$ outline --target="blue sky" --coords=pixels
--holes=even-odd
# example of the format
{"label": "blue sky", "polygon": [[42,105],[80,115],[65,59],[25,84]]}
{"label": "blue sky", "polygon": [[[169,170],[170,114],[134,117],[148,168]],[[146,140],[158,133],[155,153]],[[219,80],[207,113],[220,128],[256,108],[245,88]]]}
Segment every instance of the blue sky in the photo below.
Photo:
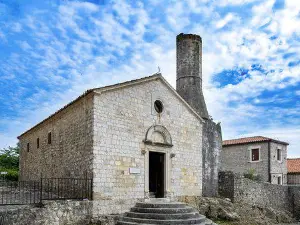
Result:
{"label": "blue sky", "polygon": [[98,87],[150,75],[158,71],[158,65],[164,77],[174,86],[176,77],[176,56],[175,41],[176,35],[182,32],[200,34],[203,40],[203,67],[204,93],[209,111],[215,121],[221,121],[224,139],[255,135],[263,135],[290,142],[288,157],[300,157],[300,2],[295,0],[195,0],[177,1],[173,0],[125,1],[95,0],[83,1],[49,0],[42,1],[0,0],[0,148],[15,144],[18,135],[75,98],[89,88]]}

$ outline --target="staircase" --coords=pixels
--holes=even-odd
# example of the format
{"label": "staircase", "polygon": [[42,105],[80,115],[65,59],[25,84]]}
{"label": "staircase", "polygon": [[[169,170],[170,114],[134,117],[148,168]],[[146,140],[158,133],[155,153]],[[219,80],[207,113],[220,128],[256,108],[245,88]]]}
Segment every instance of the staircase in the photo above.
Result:
{"label": "staircase", "polygon": [[167,199],[151,199],[136,203],[135,207],[131,208],[130,212],[126,213],[118,222],[117,225],[131,225],[142,224],[146,225],[151,224],[176,225],[186,224],[205,225],[215,225],[212,221],[207,219],[205,216],[201,215],[193,208],[189,206],[184,203],[178,202],[171,202]]}

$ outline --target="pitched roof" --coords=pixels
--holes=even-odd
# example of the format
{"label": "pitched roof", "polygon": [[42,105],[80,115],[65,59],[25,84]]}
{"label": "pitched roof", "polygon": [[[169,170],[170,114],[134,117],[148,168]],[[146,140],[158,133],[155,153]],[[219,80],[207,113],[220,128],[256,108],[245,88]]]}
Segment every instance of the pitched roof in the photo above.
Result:
{"label": "pitched roof", "polygon": [[269,142],[269,141],[282,144],[285,145],[289,145],[289,143],[281,141],[266,137],[260,136],[254,136],[252,137],[248,137],[236,139],[226,140],[223,141],[223,146],[237,145],[244,144],[252,143],[263,142]]}
{"label": "pitched roof", "polygon": [[51,118],[52,118],[59,113],[74,103],[78,101],[86,96],[91,93],[96,93],[100,94],[107,91],[114,90],[118,88],[122,88],[131,85],[138,84],[144,82],[153,80],[158,79],[162,80],[164,84],[166,84],[169,89],[186,105],[191,112],[195,115],[203,122],[205,121],[177,92],[163,77],[160,73],[157,73],[150,76],[145,77],[128,81],[111,85],[105,86],[103,87],[90,89],[86,91],[81,95],[51,115],[37,124],[20,135],[17,137],[19,138],[30,131],[34,129]]}
{"label": "pitched roof", "polygon": [[289,158],[291,159],[287,159],[287,163],[288,173],[300,173],[300,158]]}

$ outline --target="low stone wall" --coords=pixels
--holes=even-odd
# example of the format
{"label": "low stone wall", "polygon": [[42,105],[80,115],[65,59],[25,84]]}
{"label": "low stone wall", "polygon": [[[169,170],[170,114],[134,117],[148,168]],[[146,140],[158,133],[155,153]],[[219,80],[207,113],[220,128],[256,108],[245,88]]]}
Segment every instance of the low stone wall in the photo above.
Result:
{"label": "low stone wall", "polygon": [[291,202],[293,210],[293,214],[297,217],[296,218],[300,219],[300,186],[289,186],[289,195],[291,196],[292,202]]}
{"label": "low stone wall", "polygon": [[234,180],[235,178],[233,173],[229,172],[219,172],[218,187],[218,191],[219,195],[225,198],[228,198],[232,200],[234,199]]}
{"label": "low stone wall", "polygon": [[254,204],[259,206],[266,207],[270,206],[274,208],[281,209],[286,209],[290,208],[289,195],[287,186],[277,185],[272,184],[268,183],[259,183],[242,177],[234,178],[234,202],[246,202]]}
{"label": "low stone wall", "polygon": [[221,197],[230,198],[234,202],[243,202],[245,203],[263,207],[270,207],[281,210],[286,210],[292,212],[296,217],[300,218],[300,186],[288,186],[278,185],[267,183],[262,183],[258,182],[245,178],[241,175],[230,172],[219,172],[219,194]]}
{"label": "low stone wall", "polygon": [[[94,206],[95,202],[89,201],[47,201],[44,206],[40,208],[31,206],[0,206],[0,225],[22,225],[26,224],[35,225],[59,225],[63,224],[74,225],[84,225],[93,224],[110,225],[114,225],[116,220],[119,217],[116,215],[108,215],[98,214],[95,216]],[[100,208],[100,203],[98,205]]]}

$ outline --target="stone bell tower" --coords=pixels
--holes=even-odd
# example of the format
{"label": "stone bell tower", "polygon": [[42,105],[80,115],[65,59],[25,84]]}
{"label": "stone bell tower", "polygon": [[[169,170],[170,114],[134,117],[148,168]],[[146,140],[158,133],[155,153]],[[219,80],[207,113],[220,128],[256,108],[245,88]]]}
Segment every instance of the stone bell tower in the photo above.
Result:
{"label": "stone bell tower", "polygon": [[207,119],[209,118],[202,90],[202,40],[199,35],[189,34],[184,34],[182,33],[177,36],[177,76],[176,89],[179,94],[191,105],[202,118]]}
{"label": "stone bell tower", "polygon": [[218,184],[219,154],[222,148],[222,137],[220,124],[216,124],[209,116],[203,94],[202,89],[202,40],[199,35],[191,34],[185,34],[181,33],[176,37],[177,55],[177,72],[176,89],[179,94],[205,121],[203,125],[202,138],[202,173],[203,177],[202,184],[202,190],[203,196],[212,197],[218,195]]}

